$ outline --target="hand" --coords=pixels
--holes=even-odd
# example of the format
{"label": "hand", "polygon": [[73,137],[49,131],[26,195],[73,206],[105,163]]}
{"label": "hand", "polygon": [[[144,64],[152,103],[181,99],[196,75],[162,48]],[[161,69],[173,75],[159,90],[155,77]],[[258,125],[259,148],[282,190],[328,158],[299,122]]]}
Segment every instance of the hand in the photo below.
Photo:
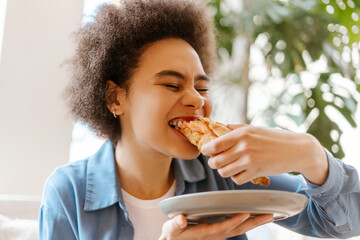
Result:
{"label": "hand", "polygon": [[328,173],[328,161],[324,150],[319,142],[313,136],[306,134],[293,133],[288,131],[244,125],[228,125],[228,127],[234,130],[222,136],[203,146],[201,151],[204,155],[211,156],[208,163],[211,168],[216,169],[223,178],[231,177],[234,182],[240,185],[256,177],[263,176],[270,176],[290,172],[300,172],[311,182],[318,185],[322,185],[326,181]]}
{"label": "hand", "polygon": [[187,225],[187,221],[184,215],[178,215],[164,223],[161,236],[160,236],[159,240],[182,240],[189,239],[194,240],[198,239],[203,240],[220,240],[225,238],[229,238],[234,236],[241,235],[254,228],[259,226],[274,221],[273,217],[270,215],[260,215],[249,219],[250,214],[242,213],[242,214],[238,214],[233,217],[222,222],[210,224]]}

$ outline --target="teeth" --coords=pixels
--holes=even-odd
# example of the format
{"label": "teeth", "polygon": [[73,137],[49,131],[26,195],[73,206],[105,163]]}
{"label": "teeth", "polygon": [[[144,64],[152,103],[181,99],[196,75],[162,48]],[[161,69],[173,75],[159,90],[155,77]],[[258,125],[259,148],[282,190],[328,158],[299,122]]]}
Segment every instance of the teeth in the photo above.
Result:
{"label": "teeth", "polygon": [[182,121],[177,121],[179,122],[174,121],[170,121],[169,124],[171,126],[177,127],[176,126],[180,128],[182,125]]}

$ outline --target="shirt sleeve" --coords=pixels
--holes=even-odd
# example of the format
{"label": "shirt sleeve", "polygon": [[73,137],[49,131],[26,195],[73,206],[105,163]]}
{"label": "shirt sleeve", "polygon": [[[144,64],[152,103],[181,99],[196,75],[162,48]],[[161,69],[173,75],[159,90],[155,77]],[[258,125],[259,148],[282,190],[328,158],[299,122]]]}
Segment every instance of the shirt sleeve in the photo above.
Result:
{"label": "shirt sleeve", "polygon": [[329,164],[329,172],[327,180],[323,185],[319,186],[310,183],[309,181],[305,180],[305,184],[301,191],[309,196],[309,203],[307,207],[303,212],[296,216],[279,222],[279,224],[305,235],[320,237],[324,237],[347,238],[360,235],[360,190],[359,177],[355,168],[335,158],[327,151],[326,152]]}

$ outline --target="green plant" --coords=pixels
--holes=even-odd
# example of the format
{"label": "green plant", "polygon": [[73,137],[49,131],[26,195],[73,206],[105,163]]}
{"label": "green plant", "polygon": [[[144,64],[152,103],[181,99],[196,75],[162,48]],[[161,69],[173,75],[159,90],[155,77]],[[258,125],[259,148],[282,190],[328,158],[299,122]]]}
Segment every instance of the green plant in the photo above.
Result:
{"label": "green plant", "polygon": [[[277,119],[285,118],[303,130],[317,137],[321,143],[337,157],[341,158],[345,155],[339,142],[342,132],[337,122],[331,118],[331,113],[335,113],[343,117],[351,126],[356,127],[353,113],[356,109],[358,94],[355,89],[360,92],[360,65],[359,61],[360,35],[360,1],[342,0],[333,1],[327,0],[265,0],[208,0],[207,3],[214,14],[214,18],[218,33],[217,38],[219,49],[219,61],[221,66],[234,60],[236,39],[241,39],[244,50],[241,63],[236,66],[236,70],[221,79],[222,83],[241,86],[242,92],[243,114],[247,122],[252,122],[255,117],[248,114],[248,106],[249,92],[253,85],[270,85],[272,80],[281,84],[271,96],[268,105],[261,114],[261,118],[271,127],[289,128]],[[254,63],[254,52],[261,61],[266,73],[260,82],[252,73],[260,66]]]}

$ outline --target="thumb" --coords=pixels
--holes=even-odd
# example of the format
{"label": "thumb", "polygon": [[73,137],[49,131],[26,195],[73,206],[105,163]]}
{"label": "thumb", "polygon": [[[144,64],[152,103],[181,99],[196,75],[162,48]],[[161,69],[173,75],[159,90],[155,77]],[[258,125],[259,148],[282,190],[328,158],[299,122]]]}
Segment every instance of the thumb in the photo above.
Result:
{"label": "thumb", "polygon": [[164,223],[162,230],[162,236],[164,236],[165,234],[166,238],[164,239],[170,239],[173,237],[178,235],[183,232],[187,225],[187,221],[184,215],[180,214],[171,219]]}

